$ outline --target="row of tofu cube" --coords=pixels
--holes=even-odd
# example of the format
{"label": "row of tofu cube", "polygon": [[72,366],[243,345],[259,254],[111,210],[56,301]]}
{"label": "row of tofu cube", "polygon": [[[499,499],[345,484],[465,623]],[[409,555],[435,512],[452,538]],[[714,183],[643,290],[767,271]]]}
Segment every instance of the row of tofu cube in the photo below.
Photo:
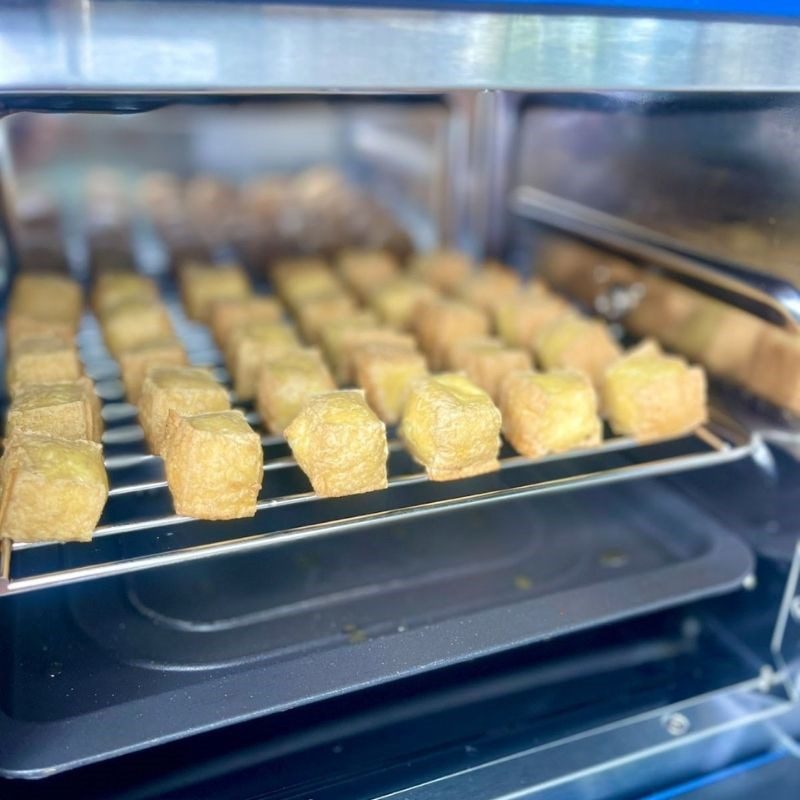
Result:
{"label": "row of tofu cube", "polygon": [[89,539],[99,519],[108,497],[108,482],[101,445],[102,427],[101,406],[91,380],[85,376],[75,340],[84,305],[79,284],[60,275],[24,274],[17,278],[10,293],[5,323],[7,367],[6,380],[9,402],[5,423],[4,449],[0,464],[0,536],[18,541],[35,541],[51,539]]}
{"label": "row of tofu cube", "polygon": [[[274,321],[280,311],[267,305],[268,298],[248,299],[243,277],[233,268],[187,272],[183,292],[190,315],[210,322],[228,358],[238,396],[249,400],[256,393],[259,410],[271,430],[285,433],[299,462],[320,494],[341,494],[385,486],[385,458],[368,460],[358,449],[359,436],[345,435],[351,415],[367,427],[370,405],[386,423],[403,419],[401,432],[413,456],[425,465],[431,478],[447,480],[496,468],[501,418],[509,441],[522,453],[534,456],[598,442],[602,431],[593,381],[608,394],[606,406],[619,411],[614,420],[646,439],[688,431],[705,419],[705,385],[703,372],[661,352],[652,343],[623,356],[603,323],[578,316],[566,303],[536,284],[523,290],[512,272],[496,266],[475,273],[459,254],[443,253],[428,256],[403,277],[386,254],[346,253],[340,260],[338,274],[319,261],[280,263],[271,272],[272,283],[309,342],[320,345],[340,386],[355,382],[366,391],[367,405],[357,393],[330,394],[335,385],[317,350],[301,350],[290,329]],[[536,339],[538,360],[562,368],[540,374],[532,371],[530,350],[487,337],[492,319],[487,311],[495,311],[495,325],[510,339],[528,341],[538,327],[545,328]],[[369,482],[357,485],[349,459],[341,446],[346,440],[356,463],[374,464]],[[402,330],[414,330],[432,367],[465,371],[468,375],[440,375],[423,379],[428,369],[414,339]],[[642,383],[638,402],[619,404],[620,388],[634,388]],[[367,450],[375,457],[385,432],[373,423],[374,436]],[[224,309],[226,321],[239,316],[239,327],[226,332],[215,319]],[[471,302],[439,296],[443,288],[470,297]],[[253,309],[270,320],[241,322]],[[338,452],[326,453],[322,441],[339,441]],[[465,278],[461,284],[440,280],[457,272]],[[422,427],[413,424],[416,411],[430,418]],[[615,380],[604,381],[605,369],[615,363]],[[372,310],[358,310],[355,299],[365,300]],[[436,428],[450,438],[436,444]],[[425,401],[434,399],[440,413],[433,413]],[[197,299],[202,293],[210,300],[205,309]],[[661,394],[666,382],[672,393]]]}

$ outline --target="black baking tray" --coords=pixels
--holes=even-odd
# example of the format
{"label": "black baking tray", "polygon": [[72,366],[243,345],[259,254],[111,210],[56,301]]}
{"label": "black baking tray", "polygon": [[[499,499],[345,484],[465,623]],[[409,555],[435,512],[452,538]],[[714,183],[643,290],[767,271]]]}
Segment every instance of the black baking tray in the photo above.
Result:
{"label": "black baking tray", "polygon": [[0,775],[36,778],[213,728],[277,712],[437,668],[740,588],[753,572],[753,557],[742,541],[661,479],[527,498],[484,509],[471,508],[256,553],[228,557],[5,598],[0,607]]}

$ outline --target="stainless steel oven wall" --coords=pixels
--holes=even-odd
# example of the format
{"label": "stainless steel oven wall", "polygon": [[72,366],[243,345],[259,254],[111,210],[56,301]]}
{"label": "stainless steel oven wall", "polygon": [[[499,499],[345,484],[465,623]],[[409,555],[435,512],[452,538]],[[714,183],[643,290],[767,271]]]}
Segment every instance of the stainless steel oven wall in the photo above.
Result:
{"label": "stainless steel oven wall", "polygon": [[628,92],[578,95],[528,95],[520,100],[511,190],[525,185],[642,226],[675,240],[679,245],[775,274],[795,284],[800,283],[800,242],[796,223],[800,202],[800,97],[795,94],[698,94]]}
{"label": "stainless steel oven wall", "polygon": [[42,195],[55,194],[63,216],[73,219],[80,214],[88,170],[109,167],[129,180],[131,190],[137,177],[150,170],[167,170],[185,178],[202,173],[240,184],[265,175],[289,175],[320,164],[333,166],[386,204],[421,248],[455,237],[457,230],[465,227],[456,201],[463,193],[450,191],[450,175],[466,173],[458,164],[464,157],[465,124],[457,119],[456,107],[433,95],[376,99],[304,97],[234,102],[222,95],[209,105],[178,104],[136,114],[44,114],[25,112],[9,115],[2,124],[7,153],[4,165],[12,215],[19,221],[41,212]]}

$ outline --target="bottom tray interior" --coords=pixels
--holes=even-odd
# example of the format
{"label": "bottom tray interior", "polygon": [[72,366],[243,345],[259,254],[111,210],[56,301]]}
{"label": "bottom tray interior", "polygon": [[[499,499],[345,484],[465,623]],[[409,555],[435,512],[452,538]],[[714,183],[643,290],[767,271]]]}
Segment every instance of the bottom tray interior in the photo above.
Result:
{"label": "bottom tray interior", "polygon": [[[662,481],[650,480],[513,501],[482,509],[463,510],[249,554],[148,571],[134,575],[6,598],[0,605],[3,646],[0,655],[0,740],[27,732],[48,742],[37,758],[71,758],[87,760],[232,721],[291,707],[340,693],[740,587],[753,568],[751,553],[737,538]],[[132,715],[146,715],[146,724],[123,724]],[[96,730],[102,720],[106,736],[98,741]]]}

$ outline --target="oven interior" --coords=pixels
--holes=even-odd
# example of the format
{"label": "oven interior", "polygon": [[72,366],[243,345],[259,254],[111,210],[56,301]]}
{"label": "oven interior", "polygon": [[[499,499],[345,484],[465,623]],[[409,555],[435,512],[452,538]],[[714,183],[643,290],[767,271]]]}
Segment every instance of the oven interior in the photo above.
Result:
{"label": "oven interior", "polygon": [[[651,786],[724,765],[759,752],[783,752],[796,701],[799,435],[794,417],[743,389],[715,379],[710,433],[646,446],[624,443],[524,464],[507,452],[507,467],[495,474],[440,485],[408,478],[416,469],[406,452],[391,453],[392,488],[377,495],[313,502],[296,467],[267,471],[262,507],[254,519],[219,524],[175,519],[157,461],[144,459],[144,442],[94,321],[88,315],[79,334],[83,358],[104,400],[105,450],[113,493],[93,543],[5,547],[0,596],[0,773],[11,778],[45,778],[51,790],[78,768],[98,776],[112,797],[117,763],[136,764],[136,787],[127,796],[145,796],[178,772],[185,785],[174,796],[198,796],[199,786],[222,797],[230,773],[281,796],[428,796],[427,782],[452,773],[454,798],[482,797],[471,781],[509,791],[532,769],[544,786],[591,773],[600,787],[614,760],[648,763]],[[357,196],[377,205],[384,224],[322,225],[283,215],[295,253],[331,252],[350,236],[355,244],[427,249],[443,242],[560,283],[551,254],[576,243],[587,250],[575,299],[622,329],[618,311],[630,296],[605,280],[609,261],[668,275],[789,330],[798,314],[796,121],[800,106],[792,96],[684,94],[546,94],[462,92],[438,95],[128,98],[124,115],[79,100],[68,113],[47,107],[46,97],[2,120],[2,165],[6,284],[16,271],[59,265],[89,284],[98,258],[127,259],[159,281],[193,361],[206,364],[218,357],[206,332],[182,318],[171,275],[179,245],[212,260],[239,260],[261,282],[264,264],[287,244],[228,213],[204,230],[184,230],[170,243],[137,202],[136,188],[146,174],[166,170],[183,181],[208,176],[238,187],[267,176],[287,179],[331,169]],[[660,766],[660,756],[685,744],[683,771]],[[266,437],[265,461],[287,459],[286,443]],[[735,744],[715,737],[733,727],[742,731]]]}

